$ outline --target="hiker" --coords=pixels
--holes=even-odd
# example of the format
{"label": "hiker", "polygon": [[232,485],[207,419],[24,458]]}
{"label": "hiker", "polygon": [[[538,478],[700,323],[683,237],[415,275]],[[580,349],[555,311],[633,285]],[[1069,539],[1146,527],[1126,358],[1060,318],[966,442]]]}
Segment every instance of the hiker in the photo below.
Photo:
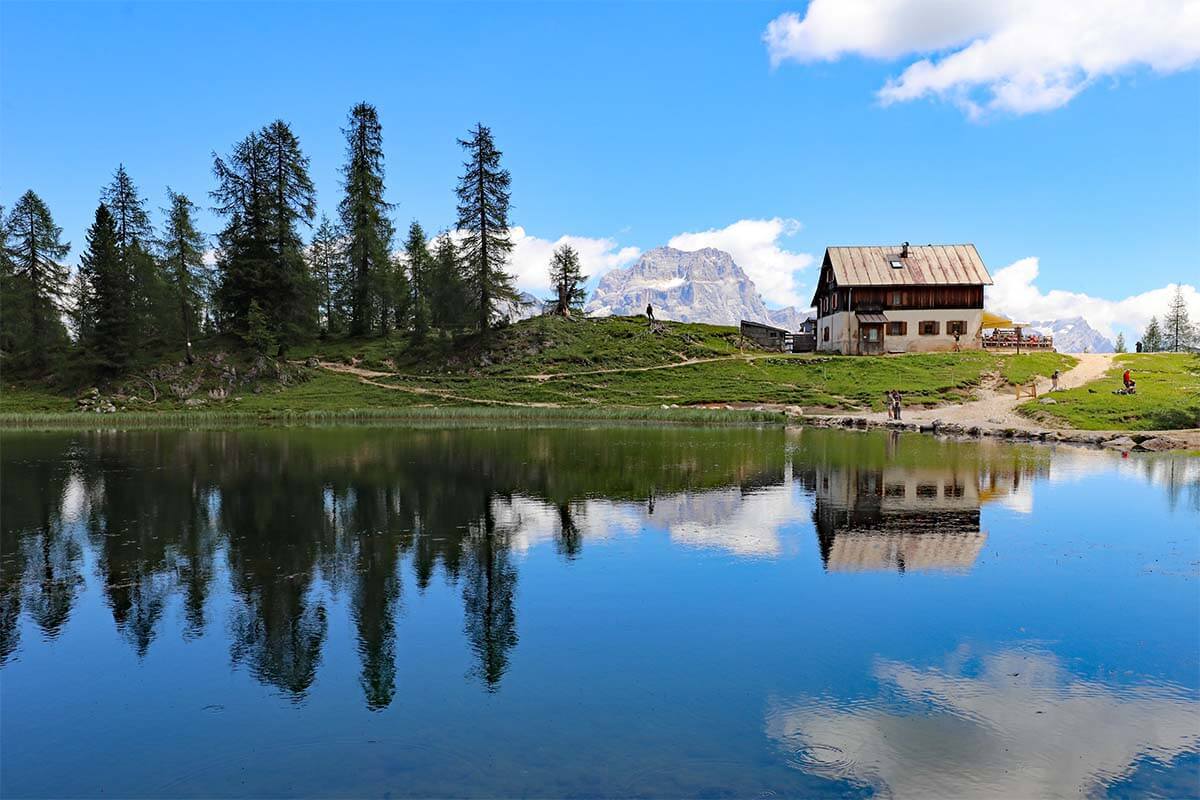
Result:
{"label": "hiker", "polygon": [[1052,385],[1051,387],[1051,391],[1057,391],[1059,388],[1059,384],[1060,372],[1056,369],[1051,376]]}
{"label": "hiker", "polygon": [[893,390],[893,405],[894,419],[899,420],[901,419],[902,396],[898,390]]}
{"label": "hiker", "polygon": [[1123,383],[1124,387],[1127,392],[1135,385],[1131,377],[1131,373],[1129,369],[1126,369],[1123,374]]}
{"label": "hiker", "polygon": [[652,305],[648,302],[646,309],[646,315],[648,319],[648,322],[652,327],[654,322],[654,317]]}
{"label": "hiker", "polygon": [[956,330],[954,334],[954,339],[953,352],[961,352],[960,337],[960,332]]}
{"label": "hiker", "polygon": [[885,405],[887,413],[887,418],[892,421],[895,418],[894,413],[894,404],[893,391],[889,389],[885,394]]}

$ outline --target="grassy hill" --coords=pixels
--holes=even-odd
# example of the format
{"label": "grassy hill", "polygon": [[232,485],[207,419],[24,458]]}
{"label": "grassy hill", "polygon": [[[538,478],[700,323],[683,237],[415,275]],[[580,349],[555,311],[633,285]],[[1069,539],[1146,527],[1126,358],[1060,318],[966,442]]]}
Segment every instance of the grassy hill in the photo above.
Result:
{"label": "grassy hill", "polygon": [[[1086,430],[1172,430],[1200,427],[1200,355],[1181,353],[1145,353],[1116,356],[1113,367],[1103,378],[1077,388],[1053,394],[1054,406],[1032,401],[1019,407],[1021,412],[1033,419]],[[1136,395],[1114,395],[1122,385],[1121,375],[1129,368],[1136,383]]]}
{"label": "grassy hill", "polygon": [[[979,351],[882,357],[853,357],[770,353],[742,344],[736,328],[667,322],[650,329],[644,318],[571,319],[540,317],[492,331],[486,339],[434,340],[415,348],[403,337],[314,341],[292,348],[287,365],[229,350],[228,341],[201,344],[197,364],[189,367],[170,360],[102,388],[101,394],[125,415],[170,412],[198,417],[285,417],[304,414],[362,416],[433,414],[428,409],[449,407],[508,408],[514,414],[535,407],[558,409],[563,416],[586,411],[599,415],[668,416],[647,411],[673,406],[784,404],[835,409],[881,408],[884,391],[900,388],[909,405],[946,403],[966,397],[987,373],[1015,382],[1072,365],[1070,357],[1051,353],[1004,357]],[[74,410],[76,389],[55,391],[31,383],[5,384],[0,395],[0,413],[8,421]]]}

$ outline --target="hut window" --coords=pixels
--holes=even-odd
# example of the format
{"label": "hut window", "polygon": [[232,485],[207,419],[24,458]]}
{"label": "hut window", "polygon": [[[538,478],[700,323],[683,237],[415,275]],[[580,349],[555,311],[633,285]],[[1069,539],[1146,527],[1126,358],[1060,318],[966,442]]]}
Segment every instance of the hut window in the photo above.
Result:
{"label": "hut window", "polygon": [[898,291],[893,291],[891,294],[891,306],[902,306],[902,293]]}
{"label": "hut window", "polygon": [[966,321],[949,321],[947,324],[947,333],[950,335],[966,335]]}
{"label": "hut window", "polygon": [[898,269],[903,267],[903,263],[898,260],[890,260],[890,264],[892,268]]}
{"label": "hut window", "polygon": [[830,339],[830,330],[828,326],[823,329],[823,341],[828,342]]}
{"label": "hut window", "polygon": [[907,322],[888,322],[887,333],[890,336],[903,336],[907,334]]}
{"label": "hut window", "polygon": [[940,328],[940,323],[937,321],[921,321],[919,324],[920,335],[935,335],[939,334]]}

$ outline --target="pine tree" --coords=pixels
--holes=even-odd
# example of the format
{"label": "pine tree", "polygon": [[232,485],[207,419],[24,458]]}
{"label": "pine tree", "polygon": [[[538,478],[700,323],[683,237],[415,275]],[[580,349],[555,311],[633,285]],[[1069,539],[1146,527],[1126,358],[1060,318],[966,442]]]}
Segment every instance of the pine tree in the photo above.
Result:
{"label": "pine tree", "polygon": [[457,248],[453,239],[444,232],[437,237],[432,258],[430,284],[427,293],[430,310],[431,326],[442,332],[451,331],[461,327],[464,321],[464,311],[470,303],[463,279],[462,268]]}
{"label": "pine tree", "polygon": [[433,258],[428,250],[426,236],[421,225],[416,221],[412,221],[405,244],[406,262],[410,278],[412,330],[413,340],[422,343],[428,335],[431,324],[430,291],[432,287]]}
{"label": "pine tree", "polygon": [[89,367],[107,375],[118,374],[128,363],[133,344],[131,325],[131,282],[121,257],[117,221],[103,202],[97,207],[93,223],[86,233],[86,247],[80,258],[77,302],[75,312],[80,347]]}
{"label": "pine tree", "polygon": [[[28,362],[37,367],[47,366],[49,354],[65,343],[66,335],[60,316],[69,278],[69,269],[62,261],[70,251],[70,244],[61,242],[62,229],[55,224],[48,208],[37,194],[29,190],[17,201],[5,223],[5,251],[10,273],[12,297],[20,304],[25,324],[12,332],[14,349],[28,353]],[[5,306],[6,317],[11,306]]]}
{"label": "pine tree", "polygon": [[393,307],[393,315],[396,329],[402,331],[410,329],[413,323],[413,294],[412,283],[407,266],[401,256],[395,256],[392,260],[390,272],[393,278],[393,286],[391,292]]}
{"label": "pine tree", "polygon": [[1192,345],[1194,332],[1189,317],[1187,303],[1182,291],[1182,286],[1177,284],[1174,294],[1170,302],[1163,326],[1163,349],[1176,352],[1184,350]]}
{"label": "pine tree", "polygon": [[581,307],[586,297],[582,284],[587,280],[587,276],[582,275],[577,251],[570,244],[564,244],[554,251],[549,271],[551,285],[555,292],[555,296],[549,300],[555,304],[555,314],[569,316],[572,308]]}
{"label": "pine tree", "polygon": [[199,334],[199,322],[204,303],[209,291],[210,276],[204,262],[205,238],[197,229],[193,217],[197,207],[184,195],[167,189],[170,206],[166,210],[167,220],[160,246],[160,259],[174,294],[179,314],[178,322],[183,341],[185,358],[188,364],[193,362],[191,344],[193,338]]}
{"label": "pine tree", "polygon": [[1143,352],[1156,352],[1163,349],[1163,340],[1162,333],[1156,316],[1151,318],[1144,332],[1142,338],[1142,346]]}
{"label": "pine tree", "polygon": [[382,130],[375,107],[364,102],[358,104],[351,110],[347,127],[343,131],[347,141],[347,162],[343,169],[345,195],[338,207],[346,237],[346,258],[351,270],[350,309],[350,334],[358,336],[365,335],[377,321],[382,334],[386,334],[389,325],[392,281],[390,251],[394,231],[387,214],[390,207],[384,200],[384,157],[382,147]]}
{"label": "pine tree", "polygon": [[1119,332],[1117,335],[1114,347],[1114,352],[1118,353],[1122,353],[1126,352],[1126,344],[1123,332]]}
{"label": "pine tree", "polygon": [[274,324],[262,309],[257,299],[252,299],[247,313],[247,329],[245,337],[246,344],[259,354],[269,355],[277,348],[277,341]]}
{"label": "pine tree", "polygon": [[341,333],[344,329],[346,321],[345,306],[345,262],[343,257],[340,233],[327,217],[323,215],[312,238],[309,250],[310,269],[317,286],[318,309],[319,321],[325,334]]}
{"label": "pine tree", "polygon": [[498,303],[517,300],[511,277],[504,270],[507,257],[512,248],[508,220],[511,178],[509,172],[500,166],[501,153],[495,146],[490,129],[478,123],[467,140],[459,140],[459,144],[466,150],[465,172],[460,178],[456,193],[459,201],[457,226],[462,235],[461,256],[467,271],[467,283],[473,295],[473,305],[479,331],[485,338]]}
{"label": "pine tree", "polygon": [[271,290],[266,297],[277,305],[266,310],[282,356],[288,344],[308,334],[312,329],[315,317],[315,290],[304,255],[302,239],[297,227],[300,223],[310,227],[316,211],[315,188],[308,174],[309,159],[302,152],[299,141],[287,123],[277,119],[265,127],[260,134],[261,146],[266,155],[267,195],[266,205],[273,257],[270,266]]}

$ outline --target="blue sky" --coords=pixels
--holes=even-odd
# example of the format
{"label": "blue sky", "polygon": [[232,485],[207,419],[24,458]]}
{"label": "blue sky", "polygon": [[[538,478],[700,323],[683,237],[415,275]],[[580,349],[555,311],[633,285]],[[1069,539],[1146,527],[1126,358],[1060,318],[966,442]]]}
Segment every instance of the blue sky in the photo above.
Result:
{"label": "blue sky", "polygon": [[[0,3],[0,201],[7,205],[29,187],[46,200],[77,251],[102,187],[122,161],[155,209],[164,205],[167,185],[207,206],[213,150],[224,153],[239,137],[279,116],[292,124],[311,160],[322,211],[336,211],[346,112],[359,99],[377,105],[384,127],[389,193],[401,229],[414,217],[432,231],[451,225],[461,155],[454,140],[478,119],[491,126],[513,174],[513,225],[521,227],[516,270],[527,288],[538,288],[540,261],[564,235],[581,244],[593,272],[629,263],[638,251],[670,242],[727,245],[776,306],[811,292],[814,267],[803,265],[830,244],[974,241],[993,273],[1017,262],[1001,298],[1030,315],[1097,303],[1098,324],[1114,329],[1141,322],[1149,300],[1120,304],[1176,282],[1200,284],[1200,74],[1187,27],[1167,19],[1185,0],[1146,0],[1157,19],[1050,19],[983,11],[947,22],[936,0],[888,0],[896,22],[870,8],[877,36],[824,0],[815,3],[419,4],[16,3]],[[1103,64],[1071,50],[1070,41],[1108,35],[1124,40],[1140,29],[1147,52],[1171,54],[1169,64],[1143,52],[1118,53]],[[1006,64],[1038,64],[1039,54],[1004,50],[1014,39],[1055,54],[1032,92],[1005,72]],[[982,77],[965,78],[954,60],[973,41],[992,46]],[[1086,294],[1089,301],[1054,296],[1053,289]],[[905,72],[925,58],[934,70]],[[219,222],[206,212],[202,221],[211,233]]]}

